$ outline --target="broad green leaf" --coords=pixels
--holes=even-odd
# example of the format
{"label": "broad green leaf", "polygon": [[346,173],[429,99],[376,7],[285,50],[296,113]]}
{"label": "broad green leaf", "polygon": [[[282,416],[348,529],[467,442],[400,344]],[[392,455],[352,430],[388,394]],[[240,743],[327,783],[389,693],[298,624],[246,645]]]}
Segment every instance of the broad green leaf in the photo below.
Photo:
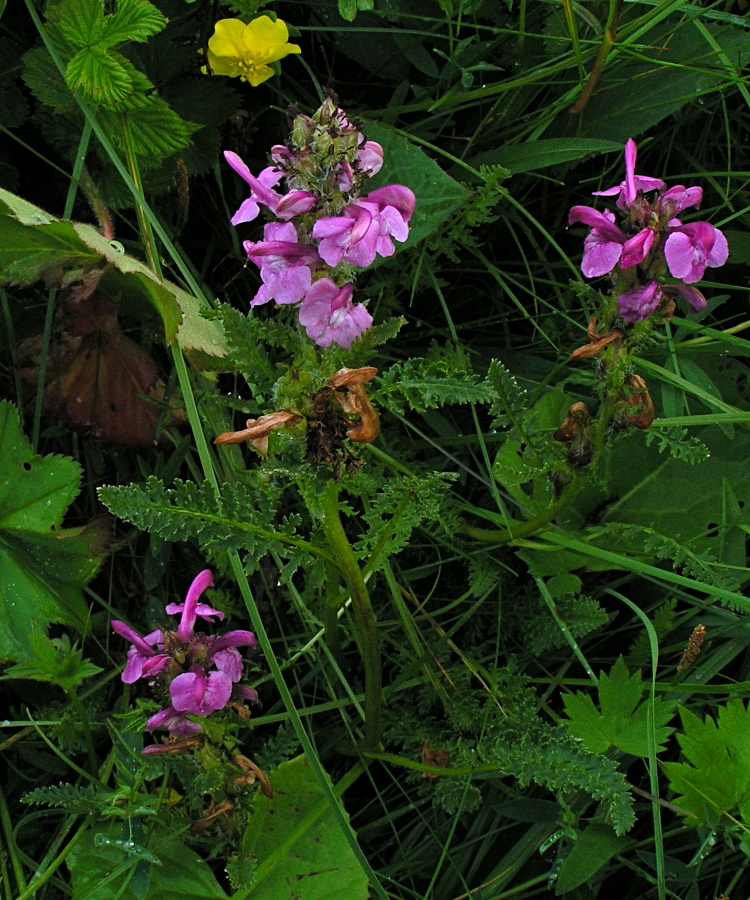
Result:
{"label": "broad green leaf", "polygon": [[89,661],[83,659],[81,650],[71,645],[69,637],[65,634],[60,638],[48,638],[44,633],[34,630],[28,635],[32,656],[9,668],[5,674],[10,677],[29,679],[57,684],[66,691],[70,690],[88,678],[104,670]]}
{"label": "broad green leaf", "polygon": [[276,900],[296,896],[305,900],[364,900],[369,896],[367,879],[339,827],[324,795],[305,757],[301,756],[283,764],[270,774],[274,795],[272,799],[258,794],[242,843],[244,855],[255,857],[257,866],[249,893],[253,900]]}
{"label": "broad green leaf", "polygon": [[56,9],[57,20],[62,33],[69,42],[77,47],[92,47],[103,39],[103,0],[63,0]]}
{"label": "broad green leaf", "polygon": [[[562,695],[566,714],[569,718],[568,729],[573,737],[578,738],[589,751],[603,754],[612,746],[631,754],[644,757],[648,756],[648,722],[649,702],[640,703],[643,691],[640,670],[630,675],[621,656],[609,674],[601,673],[598,684],[600,711],[596,708],[590,695],[579,692],[574,695],[568,694]],[[666,741],[672,729],[664,727],[673,714],[673,704],[657,700],[655,712],[657,749]]]}
{"label": "broad green leaf", "polygon": [[[637,60],[622,66],[608,65],[594,95],[580,115],[559,117],[548,134],[567,134],[571,137],[598,138],[624,143],[629,137],[635,137],[688,104],[699,102],[702,96],[715,92],[728,79],[728,73],[717,58],[716,50],[691,21],[676,29],[671,21],[648,33],[649,50],[639,54]],[[750,36],[746,29],[705,25],[739,78],[750,46]]]}
{"label": "broad green leaf", "polygon": [[718,708],[716,720],[707,715],[704,721],[684,707],[680,712],[684,733],[677,736],[687,762],[663,764],[670,779],[670,787],[678,794],[675,803],[695,816],[700,823],[715,827],[725,815],[739,816],[745,826],[750,826],[750,710],[739,700],[733,700]]}
{"label": "broad green leaf", "polygon": [[410,223],[410,233],[406,242],[397,247],[410,247],[436,230],[469,196],[469,190],[446,174],[434,160],[404,136],[378,123],[367,120],[364,124],[364,132],[368,138],[381,144],[384,151],[384,166],[367,188],[372,189],[388,184],[403,184],[410,188],[416,195],[416,208]]}
{"label": "broad green leaf", "polygon": [[622,143],[588,138],[551,138],[542,140],[504,146],[479,154],[470,160],[471,164],[477,168],[482,165],[499,165],[505,168],[512,174],[534,171],[569,162],[577,162],[594,153],[622,152]]}
{"label": "broad green leaf", "polygon": [[[88,900],[227,900],[227,894],[222,890],[208,864],[180,838],[161,838],[154,834],[147,847],[142,847],[125,824],[113,823],[105,827],[93,825],[66,858],[73,884],[73,897]],[[143,832],[142,826],[136,821],[139,832]]]}
{"label": "broad green leaf", "polygon": [[99,109],[98,114],[102,124],[109,134],[122,134],[123,127],[127,124],[132,138],[135,153],[140,156],[148,157],[150,162],[178,151],[189,145],[191,134],[199,127],[183,120],[170,108],[164,100],[153,94],[135,94],[129,109],[123,110]]}
{"label": "broad green leaf", "polygon": [[620,852],[632,842],[627,837],[617,835],[611,827],[601,824],[590,824],[577,839],[571,851],[561,866],[555,886],[555,893],[559,895],[566,894],[584,883],[601,869],[615,854]]}
{"label": "broad green leaf", "polygon": [[78,491],[81,473],[79,465],[72,459],[60,456],[37,457],[22,432],[15,407],[0,400],[0,457],[3,463],[0,478],[0,659],[22,660],[34,656],[31,637],[34,632],[44,631],[51,622],[64,623],[83,630],[87,619],[87,609],[80,590],[99,568],[108,540],[108,526],[104,520],[95,520],[83,529],[61,529],[63,515]]}
{"label": "broad green leaf", "polygon": [[144,263],[126,254],[117,242],[107,240],[92,225],[56,220],[43,210],[0,188],[0,282],[31,284],[41,279],[51,286],[65,286],[93,269],[105,268],[99,287],[120,298],[125,312],[143,315],[154,309],[162,323],[167,344],[176,338],[183,349],[198,351],[212,357],[224,357],[226,350],[221,323],[206,319],[201,313],[204,303],[169,281],[159,279]]}

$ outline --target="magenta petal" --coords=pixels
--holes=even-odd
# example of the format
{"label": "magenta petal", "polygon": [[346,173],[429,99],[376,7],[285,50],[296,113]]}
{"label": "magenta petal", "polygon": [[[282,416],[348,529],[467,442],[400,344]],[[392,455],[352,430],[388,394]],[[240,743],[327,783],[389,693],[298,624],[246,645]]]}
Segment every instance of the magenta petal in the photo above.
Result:
{"label": "magenta petal", "polygon": [[232,698],[244,700],[250,702],[258,702],[258,693],[254,688],[244,685],[234,685],[232,691]]}
{"label": "magenta petal", "polygon": [[186,737],[199,732],[203,729],[200,724],[192,722],[172,707],[169,707],[153,715],[146,723],[146,727],[148,731],[152,731],[160,727],[166,727],[174,737]]}
{"label": "magenta petal", "polygon": [[621,266],[624,268],[639,264],[643,261],[648,254],[653,244],[655,236],[655,232],[651,228],[646,228],[631,238],[626,241],[622,248],[622,255],[620,261]]}
{"label": "magenta petal", "polygon": [[282,198],[277,205],[275,212],[278,217],[283,220],[287,220],[292,218],[297,215],[311,211],[317,204],[317,200],[313,194],[307,191],[301,190],[297,190],[289,193]]}
{"label": "magenta petal", "polygon": [[620,259],[622,248],[620,243],[608,239],[603,236],[598,228],[594,228],[584,240],[584,250],[581,268],[584,275],[589,278],[597,277],[611,272]]}
{"label": "magenta petal", "polygon": [[255,636],[252,632],[244,630],[236,630],[227,633],[216,638],[212,645],[210,655],[215,653],[228,647],[249,646],[253,647],[257,644]]}
{"label": "magenta petal", "polygon": [[371,192],[361,200],[375,203],[382,209],[387,206],[395,207],[401,214],[405,222],[409,221],[414,211],[416,200],[414,193],[407,187],[403,185],[389,185],[377,189]]}
{"label": "magenta petal", "polygon": [[147,656],[151,656],[155,654],[154,648],[147,643],[147,641],[125,623],[118,620],[113,620],[111,626],[116,633],[127,640],[142,653]]}
{"label": "magenta petal", "polygon": [[618,296],[618,300],[621,316],[626,322],[633,323],[647,319],[660,303],[663,295],[657,281],[653,280],[644,285],[639,285],[633,289]]}
{"label": "magenta petal", "polygon": [[714,242],[708,257],[708,267],[718,267],[724,265],[728,258],[729,251],[727,239],[723,233],[718,229],[714,227]]}
{"label": "magenta petal", "polygon": [[207,569],[199,573],[192,582],[186,597],[180,623],[177,630],[178,636],[185,642],[189,641],[192,636],[197,616],[198,599],[209,586],[213,586],[213,580],[211,571]]}
{"label": "magenta petal", "polygon": [[230,647],[208,655],[218,671],[222,672],[233,682],[237,682],[242,675],[243,667],[243,662],[238,650],[234,647]]}
{"label": "magenta petal", "polygon": [[191,671],[181,674],[174,678],[170,685],[170,692],[173,708],[180,712],[186,712],[197,713],[205,691],[206,683],[206,676],[202,671],[196,672]]}
{"label": "magenta petal", "polygon": [[208,677],[205,691],[201,707],[201,714],[207,715],[215,711],[223,708],[231,698],[233,684],[230,678],[224,672],[216,671],[212,671]]}
{"label": "magenta petal", "polygon": [[637,146],[631,137],[626,143],[624,152],[626,177],[625,182],[624,200],[626,205],[630,205],[636,197],[637,191],[635,180],[635,167],[637,155]]}
{"label": "magenta petal", "polygon": [[625,234],[614,223],[614,215],[608,211],[601,212],[586,206],[573,206],[569,213],[569,225],[579,222],[594,227],[602,237],[624,244],[626,240]]}
{"label": "magenta petal", "polygon": [[706,308],[707,303],[705,298],[701,291],[691,285],[683,284],[670,284],[662,286],[663,293],[668,296],[676,296],[686,301],[695,312],[699,312]]}

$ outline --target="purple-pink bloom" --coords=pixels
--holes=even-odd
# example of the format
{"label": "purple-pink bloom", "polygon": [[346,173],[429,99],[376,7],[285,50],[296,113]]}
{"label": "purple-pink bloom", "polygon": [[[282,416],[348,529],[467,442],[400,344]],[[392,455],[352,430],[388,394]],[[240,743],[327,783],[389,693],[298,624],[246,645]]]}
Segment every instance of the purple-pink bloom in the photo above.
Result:
{"label": "purple-pink bloom", "polygon": [[244,241],[244,247],[249,257],[260,269],[260,275],[263,283],[250,303],[251,307],[263,304],[273,300],[278,304],[298,303],[303,298],[311,285],[312,270],[322,264],[320,257],[312,245],[299,243],[296,228],[292,223],[269,223],[264,228],[264,241],[256,242]]}
{"label": "purple-pink bloom", "polygon": [[243,202],[231,220],[233,225],[251,221],[259,215],[260,205],[267,206],[279,219],[288,220],[301,213],[310,211],[317,203],[315,196],[307,191],[298,190],[282,195],[273,190],[282,178],[282,172],[275,166],[266,167],[257,177],[252,174],[247,166],[237,154],[232,151],[224,151],[225,159],[238,175],[251,186],[251,196]]}
{"label": "purple-pink bloom", "polygon": [[662,290],[665,296],[672,297],[679,297],[687,302],[692,309],[696,312],[701,312],[706,308],[707,302],[705,297],[700,290],[689,284],[684,284],[676,283],[662,285]]}
{"label": "purple-pink bloom", "polygon": [[633,323],[647,319],[659,305],[663,295],[659,284],[656,280],[652,280],[643,285],[638,285],[630,291],[618,295],[620,314],[626,322]]}
{"label": "purple-pink bloom", "polygon": [[728,243],[722,232],[706,221],[677,226],[667,237],[664,252],[671,274],[689,284],[699,281],[703,277],[706,267],[717,267],[723,265],[728,257]]}
{"label": "purple-pink bloom", "polygon": [[645,176],[635,175],[635,166],[637,155],[637,146],[632,138],[627,140],[624,151],[626,176],[624,181],[617,185],[602,191],[591,192],[597,196],[611,196],[618,195],[616,204],[619,209],[626,209],[633,203],[639,193],[663,189],[666,185],[661,179]]}
{"label": "purple-pink bloom", "polygon": [[175,677],[170,684],[170,692],[173,708],[179,712],[197,715],[208,715],[226,705],[231,696],[233,682],[227,674],[217,670],[206,673],[200,665],[193,665],[190,670]]}
{"label": "purple-pink bloom", "polygon": [[[171,706],[162,710],[150,717],[146,724],[146,730],[151,731],[161,727],[167,728],[174,737],[188,737],[201,731],[202,727],[200,724],[187,719],[185,714],[179,712]],[[142,752],[146,753],[150,751],[148,747]]]}
{"label": "purple-pink bloom", "polygon": [[655,237],[655,231],[650,228],[645,228],[632,237],[628,239],[622,248],[622,254],[620,260],[621,267],[624,268],[639,264],[643,261],[650,251],[653,245]]}
{"label": "purple-pink bloom", "polygon": [[348,349],[356,337],[372,326],[372,317],[362,304],[352,304],[353,284],[348,283],[339,288],[330,278],[322,278],[314,283],[302,304],[299,313],[299,321],[305,328],[308,336],[320,346],[326,347],[335,342],[342,347]]}
{"label": "purple-pink bloom", "polygon": [[587,206],[573,206],[569,214],[569,224],[580,222],[592,226],[592,229],[584,240],[584,251],[582,263],[582,271],[586,277],[595,277],[609,273],[619,261],[622,254],[622,248],[627,239],[621,229],[614,224],[616,216],[608,210],[601,212]]}
{"label": "purple-pink bloom", "polygon": [[170,660],[169,655],[163,652],[162,636],[160,631],[155,631],[143,638],[125,623],[115,619],[111,624],[114,631],[121,636],[130,641],[132,645],[127,654],[127,662],[122,675],[123,682],[130,684],[143,677],[153,676],[165,670]]}

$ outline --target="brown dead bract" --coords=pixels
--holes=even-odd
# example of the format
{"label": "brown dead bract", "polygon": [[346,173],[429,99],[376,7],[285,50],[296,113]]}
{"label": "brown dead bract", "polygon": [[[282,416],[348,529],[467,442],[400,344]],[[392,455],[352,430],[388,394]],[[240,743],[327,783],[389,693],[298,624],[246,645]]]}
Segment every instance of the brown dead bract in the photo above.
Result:
{"label": "brown dead bract", "polygon": [[345,445],[345,438],[360,443],[369,443],[376,438],[380,430],[379,418],[367,395],[364,384],[376,376],[378,370],[373,367],[362,367],[358,369],[342,368],[331,376],[328,383],[313,398],[313,415],[308,422],[307,461],[313,463],[329,463],[333,466],[336,477],[340,477],[341,470],[354,471],[362,461],[352,454]]}
{"label": "brown dead bract", "polygon": [[682,654],[677,667],[677,672],[682,672],[690,668],[695,662],[705,643],[706,637],[706,628],[703,624],[699,624],[694,629]]}
{"label": "brown dead bract", "polygon": [[652,424],[655,416],[655,409],[644,379],[640,376],[632,374],[625,377],[625,386],[630,389],[625,399],[629,409],[626,415],[629,422],[638,429],[645,430]]}
{"label": "brown dead bract", "polygon": [[558,427],[553,436],[555,440],[565,443],[569,443],[579,434],[581,430],[589,426],[591,422],[591,415],[587,405],[583,402],[579,402],[570,406],[567,416],[563,423]]}
{"label": "brown dead bract", "polygon": [[[165,400],[165,385],[159,378],[155,362],[142,347],[120,332],[117,307],[113,301],[96,289],[101,273],[86,274],[62,292],[49,348],[44,393],[44,410],[71,429],[106,443],[144,447],[153,446],[160,424],[166,426],[184,423],[184,411],[168,406]],[[39,378],[42,341],[41,336],[27,339],[18,349],[21,378],[35,386]]]}
{"label": "brown dead bract", "polygon": [[623,337],[622,332],[616,329],[610,330],[602,334],[598,334],[596,330],[597,321],[595,317],[591,317],[587,331],[589,343],[578,348],[570,355],[569,360],[578,360],[587,359],[596,356],[607,345]]}
{"label": "brown dead bract", "polygon": [[241,754],[236,754],[232,757],[232,761],[243,771],[244,774],[235,779],[235,783],[242,786],[254,784],[257,780],[262,794],[270,799],[273,799],[273,792],[270,780],[267,774],[246,757]]}
{"label": "brown dead bract", "polygon": [[143,755],[162,755],[167,754],[184,755],[190,750],[200,746],[203,742],[201,736],[196,735],[183,738],[178,738],[170,736],[163,737],[161,744],[155,744],[147,746],[142,752]]}
{"label": "brown dead bract", "polygon": [[302,420],[302,416],[286,409],[261,416],[257,419],[247,419],[246,428],[240,431],[222,433],[214,439],[214,444],[232,444],[247,441],[263,456],[267,456],[268,450],[268,436],[276,427],[297,425]]}
{"label": "brown dead bract", "polygon": [[225,800],[217,804],[212,799],[201,818],[193,822],[189,829],[192,834],[205,834],[216,819],[227,814],[231,813],[234,807],[230,800]]}
{"label": "brown dead bract", "polygon": [[589,464],[593,457],[593,443],[590,436],[591,414],[586,404],[581,401],[570,406],[567,417],[554,433],[554,439],[566,444],[568,449],[567,456],[568,463],[574,468],[582,468]]}
{"label": "brown dead bract", "polygon": [[[449,752],[442,750],[433,750],[430,746],[430,739],[425,739],[421,755],[421,763],[427,765],[439,768],[445,768],[449,760]],[[428,779],[436,779],[440,777],[439,775],[434,773],[424,772],[421,777]]]}

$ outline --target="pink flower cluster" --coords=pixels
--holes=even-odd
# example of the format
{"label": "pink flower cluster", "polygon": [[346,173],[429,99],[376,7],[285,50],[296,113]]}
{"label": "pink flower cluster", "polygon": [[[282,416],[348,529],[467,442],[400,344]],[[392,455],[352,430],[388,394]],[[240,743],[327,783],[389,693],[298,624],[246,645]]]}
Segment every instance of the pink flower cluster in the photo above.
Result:
{"label": "pink flower cluster", "polygon": [[[728,245],[722,232],[707,222],[682,223],[676,216],[687,208],[700,206],[703,189],[678,185],[668,189],[661,179],[635,174],[637,146],[630,138],[625,145],[625,180],[619,185],[593,193],[600,196],[617,196],[616,205],[620,215],[620,226],[611,210],[600,212],[589,206],[575,206],[570,210],[569,224],[580,222],[592,227],[585,239],[582,270],[588,278],[614,273],[620,313],[625,321],[631,323],[646,320],[666,298],[682,297],[696,312],[705,309],[706,301],[703,295],[693,284],[702,278],[707,267],[719,267],[727,261]],[[667,271],[677,281],[666,281]],[[650,200],[645,196],[657,192]]]}
{"label": "pink flower cluster", "polygon": [[[367,141],[348,120],[344,112],[329,98],[312,118],[300,115],[295,117],[290,144],[273,146],[270,156],[271,164],[256,177],[236,153],[225,150],[225,159],[234,170],[252,189],[231,220],[234,225],[255,220],[263,206],[276,218],[264,226],[263,240],[243,242],[249,259],[259,267],[262,285],[251,302],[252,307],[273,301],[277,304],[299,304],[299,320],[310,338],[323,347],[335,343],[346,348],[373,323],[371,315],[363,305],[351,302],[356,270],[370,266],[378,256],[389,257],[396,251],[393,241],[406,241],[415,204],[414,192],[402,185],[388,185],[361,197],[359,188],[383,166],[383,148],[374,141]],[[285,194],[276,190],[283,177],[288,189]]]}
{"label": "pink flower cluster", "polygon": [[122,677],[124,683],[133,683],[143,677],[169,698],[169,705],[148,720],[146,729],[167,728],[174,737],[185,737],[202,731],[202,725],[190,717],[204,717],[224,707],[232,700],[255,702],[259,697],[253,688],[238,683],[242,675],[243,661],[237,648],[241,646],[255,646],[255,636],[250,631],[236,630],[217,637],[194,631],[198,617],[211,621],[224,619],[224,613],[198,601],[207,587],[213,586],[212,573],[205,569],[193,581],[183,603],[166,605],[166,612],[171,615],[182,614],[176,631],[156,630],[142,637],[125,623],[117,620],[112,622],[112,629],[131,643]]}

